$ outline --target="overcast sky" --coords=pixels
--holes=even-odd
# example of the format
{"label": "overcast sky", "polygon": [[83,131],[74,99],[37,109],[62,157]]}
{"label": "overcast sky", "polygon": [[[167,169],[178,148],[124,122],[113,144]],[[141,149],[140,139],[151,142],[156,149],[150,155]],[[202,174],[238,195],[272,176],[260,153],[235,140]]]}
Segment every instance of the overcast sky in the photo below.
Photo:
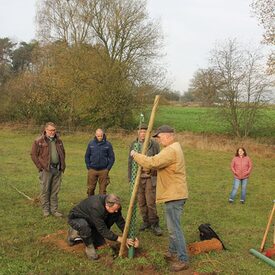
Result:
{"label": "overcast sky", "polygon": [[[256,18],[251,16],[251,9],[249,6],[252,0],[147,0],[149,13],[152,18],[159,19],[161,24],[165,45],[164,51],[166,55],[164,63],[168,73],[168,77],[172,83],[172,88],[179,91],[186,91],[190,80],[197,69],[202,68],[206,68],[208,63],[209,51],[214,47],[216,42],[222,42],[229,38],[237,38],[239,42],[256,46],[259,46],[262,39],[263,29],[259,26]],[[36,0],[0,0],[0,38],[8,37],[14,40],[28,42],[35,37],[35,26],[34,21]]]}

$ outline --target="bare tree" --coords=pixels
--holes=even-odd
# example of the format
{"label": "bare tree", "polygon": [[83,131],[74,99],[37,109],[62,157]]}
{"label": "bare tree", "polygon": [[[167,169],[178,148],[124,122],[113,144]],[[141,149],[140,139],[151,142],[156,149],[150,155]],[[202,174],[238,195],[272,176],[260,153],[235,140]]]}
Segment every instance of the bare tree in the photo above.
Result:
{"label": "bare tree", "polygon": [[[254,13],[263,27],[265,31],[263,35],[263,42],[269,45],[275,45],[275,0],[253,0],[251,6]],[[268,63],[267,61],[268,69],[268,73],[270,74],[274,74],[275,72],[275,52],[273,51],[272,51],[269,56]]]}
{"label": "bare tree", "polygon": [[[96,64],[99,65],[98,74],[91,74],[90,77],[97,82],[92,92],[94,101],[91,104],[91,110],[93,121],[100,123],[106,127],[113,126],[122,126],[126,124],[127,114],[131,115],[137,101],[137,91],[139,86],[150,84],[156,79],[156,75],[160,79],[160,71],[156,62],[159,60],[162,43],[162,37],[160,33],[160,28],[158,23],[150,19],[146,10],[146,0],[40,0],[37,14],[38,32],[43,41],[52,43],[59,40],[70,48],[80,49],[84,46],[90,47],[97,52],[96,61]],[[94,61],[90,59],[90,64]],[[100,63],[97,62],[100,58]]]}
{"label": "bare tree", "polygon": [[37,22],[37,32],[40,39],[47,42],[62,41],[72,45],[84,43],[104,48],[109,59],[132,68],[127,72],[133,76],[142,73],[143,67],[148,68],[152,60],[159,56],[159,50],[162,46],[161,42],[160,27],[158,23],[149,19],[146,9],[146,1],[142,0],[44,0],[40,0],[38,3],[36,20]]}
{"label": "bare tree", "polygon": [[200,69],[196,72],[195,73],[193,79],[191,80],[191,84],[189,90],[193,95],[196,100],[197,101],[201,102],[202,106],[210,106],[218,102],[218,95],[217,93],[220,83],[218,76],[213,68],[210,68],[206,69]]}
{"label": "bare tree", "polygon": [[266,90],[270,83],[264,72],[263,58],[256,50],[252,52],[247,50],[242,49],[240,45],[234,40],[229,40],[223,45],[219,45],[212,51],[211,62],[216,73],[219,77],[221,85],[218,90],[219,96],[222,103],[222,113],[228,123],[231,125],[233,133],[237,136],[248,136],[258,118],[259,110],[266,102]]}
{"label": "bare tree", "polygon": [[260,23],[263,27],[265,30],[264,37],[264,41],[265,43],[274,45],[275,43],[275,26],[274,22],[275,18],[275,1],[273,0],[253,0],[251,6]]}
{"label": "bare tree", "polygon": [[72,44],[76,45],[80,43],[84,43],[89,41],[91,39],[92,35],[90,31],[90,27],[92,14],[89,8],[89,0],[41,0],[37,2],[37,11],[36,15],[37,29],[37,35],[39,40],[48,43],[46,42],[62,41],[68,44]]}

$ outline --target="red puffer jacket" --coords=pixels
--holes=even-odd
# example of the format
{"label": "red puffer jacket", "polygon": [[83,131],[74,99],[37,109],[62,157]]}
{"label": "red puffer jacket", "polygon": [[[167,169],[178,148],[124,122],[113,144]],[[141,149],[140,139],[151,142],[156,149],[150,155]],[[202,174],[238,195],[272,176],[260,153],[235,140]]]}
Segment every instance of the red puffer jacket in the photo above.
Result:
{"label": "red puffer jacket", "polygon": [[251,172],[252,168],[252,163],[249,157],[248,156],[238,157],[240,156],[235,156],[232,160],[231,165],[231,169],[233,173],[235,178],[239,179],[243,179],[248,178]]}

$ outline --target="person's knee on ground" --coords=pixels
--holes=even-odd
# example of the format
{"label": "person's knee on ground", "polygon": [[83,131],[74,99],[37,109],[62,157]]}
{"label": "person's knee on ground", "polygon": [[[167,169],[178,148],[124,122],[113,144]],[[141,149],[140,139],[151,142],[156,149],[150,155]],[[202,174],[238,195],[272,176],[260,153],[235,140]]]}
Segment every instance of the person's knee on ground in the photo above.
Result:
{"label": "person's knee on ground", "polygon": [[92,243],[87,245],[86,244],[85,252],[88,259],[93,260],[97,260],[99,257],[93,244]]}
{"label": "person's knee on ground", "polygon": [[67,238],[67,242],[69,246],[72,246],[81,241],[82,241],[81,237],[79,235],[78,231],[74,229],[70,226],[69,226]]}

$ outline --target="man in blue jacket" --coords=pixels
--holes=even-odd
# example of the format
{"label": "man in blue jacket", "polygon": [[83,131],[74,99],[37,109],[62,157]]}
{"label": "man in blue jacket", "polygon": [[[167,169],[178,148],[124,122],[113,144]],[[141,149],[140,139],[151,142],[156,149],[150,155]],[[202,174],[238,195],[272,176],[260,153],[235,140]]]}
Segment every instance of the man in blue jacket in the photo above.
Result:
{"label": "man in blue jacket", "polygon": [[87,148],[85,156],[85,161],[88,172],[87,185],[88,189],[87,192],[88,196],[94,195],[97,183],[98,180],[99,184],[99,194],[106,194],[106,189],[109,182],[109,173],[115,161],[115,157],[111,143],[106,140],[106,137],[102,129],[97,129],[95,135],[94,139],[90,141]]}

